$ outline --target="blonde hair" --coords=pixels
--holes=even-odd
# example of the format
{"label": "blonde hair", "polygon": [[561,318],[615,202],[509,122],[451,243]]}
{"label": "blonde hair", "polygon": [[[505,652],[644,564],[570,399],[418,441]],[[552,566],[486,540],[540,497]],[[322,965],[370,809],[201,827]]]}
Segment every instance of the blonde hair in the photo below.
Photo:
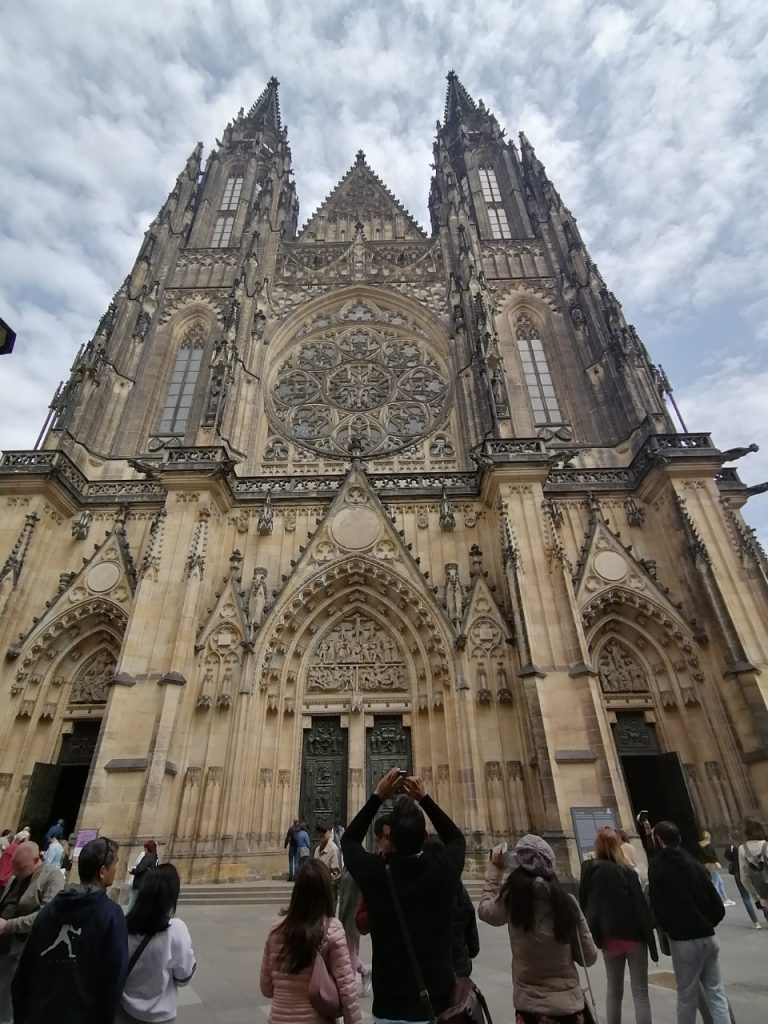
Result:
{"label": "blonde hair", "polygon": [[626,863],[626,858],[621,846],[621,840],[618,832],[614,829],[607,826],[604,826],[597,830],[594,843],[595,853],[597,859],[604,859],[613,861],[621,864]]}

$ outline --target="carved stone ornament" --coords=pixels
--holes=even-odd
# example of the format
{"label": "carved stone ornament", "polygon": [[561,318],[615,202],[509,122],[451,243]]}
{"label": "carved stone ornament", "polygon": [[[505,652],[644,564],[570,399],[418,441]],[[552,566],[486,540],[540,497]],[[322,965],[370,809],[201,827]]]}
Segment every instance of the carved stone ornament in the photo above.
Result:
{"label": "carved stone ornament", "polygon": [[343,620],[321,636],[312,653],[308,668],[307,691],[351,690],[356,693],[363,691],[405,691],[408,687],[407,671],[403,655],[396,640],[391,633],[366,615],[357,612]]}
{"label": "carved stone ornament", "polygon": [[80,540],[86,540],[93,521],[93,514],[90,510],[85,509],[72,521],[71,530],[73,538]]}
{"label": "carved stone ornament", "polygon": [[649,690],[647,678],[640,664],[628,648],[617,639],[611,639],[606,643],[601,652],[597,665],[599,680],[604,693],[643,693]]}
{"label": "carved stone ornament", "polygon": [[82,666],[73,684],[69,699],[69,704],[81,704],[106,703],[109,685],[114,675],[116,664],[116,657],[111,651],[101,650]]}

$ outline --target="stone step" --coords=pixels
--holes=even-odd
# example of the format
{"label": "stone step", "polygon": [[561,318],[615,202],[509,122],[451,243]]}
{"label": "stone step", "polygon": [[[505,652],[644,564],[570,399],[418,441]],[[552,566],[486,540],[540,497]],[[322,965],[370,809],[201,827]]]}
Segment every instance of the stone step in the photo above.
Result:
{"label": "stone step", "polygon": [[[287,905],[290,900],[293,886],[287,882],[267,881],[250,883],[217,883],[189,885],[183,887],[179,899],[179,904],[190,905]],[[477,903],[482,891],[482,881],[474,879],[467,879],[465,884],[472,900]]]}

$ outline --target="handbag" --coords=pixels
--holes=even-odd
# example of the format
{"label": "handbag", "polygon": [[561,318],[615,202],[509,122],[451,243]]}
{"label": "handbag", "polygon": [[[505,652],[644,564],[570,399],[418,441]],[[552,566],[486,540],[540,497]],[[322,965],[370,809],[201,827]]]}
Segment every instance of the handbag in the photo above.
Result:
{"label": "handbag", "polygon": [[316,952],[311,973],[308,991],[308,999],[313,1008],[323,1017],[335,1019],[341,1015],[342,1011],[341,1000],[336,982],[325,961],[325,931],[322,940]]}
{"label": "handbag", "polygon": [[493,1024],[486,1001],[479,989],[470,978],[456,978],[449,1007],[440,1014],[436,1015],[418,963],[389,865],[386,865],[385,871],[405,948],[416,983],[420,999],[428,1021],[432,1024],[485,1024]]}
{"label": "handbag", "polygon": [[596,1005],[589,975],[586,965],[586,960],[578,924],[576,925],[576,937],[581,958],[581,965],[583,969],[586,985],[586,989],[582,988],[582,992],[584,999],[584,1009],[583,1013],[585,1024],[598,1024]]}

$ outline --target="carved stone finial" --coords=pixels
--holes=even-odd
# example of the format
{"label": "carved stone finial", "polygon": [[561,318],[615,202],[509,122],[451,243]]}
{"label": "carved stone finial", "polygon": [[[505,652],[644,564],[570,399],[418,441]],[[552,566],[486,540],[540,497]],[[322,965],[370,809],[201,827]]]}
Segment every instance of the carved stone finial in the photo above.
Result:
{"label": "carved stone finial", "polygon": [[71,530],[73,538],[80,540],[85,540],[88,536],[93,520],[93,514],[89,509],[84,509],[77,518],[72,521]]}
{"label": "carved stone finial", "polygon": [[483,575],[482,561],[483,553],[478,544],[473,544],[470,549],[470,577],[473,579]]}

